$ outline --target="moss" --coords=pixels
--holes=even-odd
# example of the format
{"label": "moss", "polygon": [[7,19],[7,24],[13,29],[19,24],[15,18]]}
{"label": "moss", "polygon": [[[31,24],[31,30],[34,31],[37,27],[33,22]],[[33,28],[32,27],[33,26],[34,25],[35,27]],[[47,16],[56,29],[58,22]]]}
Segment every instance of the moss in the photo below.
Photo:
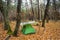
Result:
{"label": "moss", "polygon": [[12,30],[11,30],[10,26],[9,26],[7,34],[10,35],[12,34]]}

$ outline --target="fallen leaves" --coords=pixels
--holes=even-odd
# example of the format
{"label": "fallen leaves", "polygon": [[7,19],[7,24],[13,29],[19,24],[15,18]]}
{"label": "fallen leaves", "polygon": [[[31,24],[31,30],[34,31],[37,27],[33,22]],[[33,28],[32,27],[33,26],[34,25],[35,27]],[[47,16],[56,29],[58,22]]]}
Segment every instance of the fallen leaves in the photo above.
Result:
{"label": "fallen leaves", "polygon": [[[48,23],[46,23],[45,28],[44,28],[40,26],[32,26],[36,29],[36,33],[35,34],[23,35],[20,30],[21,28],[21,26],[18,33],[18,37],[15,37],[11,36],[9,40],[59,40],[60,38],[60,21],[56,22],[52,22],[52,21]],[[0,40],[4,40],[7,35],[7,33],[6,35],[7,31],[3,30],[3,25],[4,24],[0,23]],[[15,22],[11,22],[10,25],[12,30],[14,31],[15,26],[16,22],[14,21]]]}

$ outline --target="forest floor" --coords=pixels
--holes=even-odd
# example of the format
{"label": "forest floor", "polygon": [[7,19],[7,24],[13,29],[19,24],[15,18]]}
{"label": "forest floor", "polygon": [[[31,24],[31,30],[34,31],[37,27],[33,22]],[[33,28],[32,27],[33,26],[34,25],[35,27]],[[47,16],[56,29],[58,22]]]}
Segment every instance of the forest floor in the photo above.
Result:
{"label": "forest floor", "polygon": [[[34,34],[25,35],[21,33],[21,26],[18,33],[18,37],[14,37],[12,36],[8,39],[11,40],[60,40],[60,21],[55,22],[53,21],[48,21],[50,22],[45,24],[45,28],[43,27],[41,27],[41,22],[39,26],[32,26],[36,29],[36,33]],[[3,27],[3,23],[0,23],[0,40],[6,40],[4,39],[8,36],[7,35],[6,33],[8,32],[4,30]],[[14,21],[15,22],[11,22],[10,25],[13,32],[15,27],[16,22]]]}

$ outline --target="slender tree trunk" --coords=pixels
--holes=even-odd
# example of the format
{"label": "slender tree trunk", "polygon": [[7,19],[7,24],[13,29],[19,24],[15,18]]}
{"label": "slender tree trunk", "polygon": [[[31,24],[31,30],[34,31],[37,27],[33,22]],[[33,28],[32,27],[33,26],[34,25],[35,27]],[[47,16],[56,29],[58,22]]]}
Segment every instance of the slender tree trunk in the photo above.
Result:
{"label": "slender tree trunk", "polygon": [[53,0],[53,3],[55,11],[56,11],[56,0]]}
{"label": "slender tree trunk", "polygon": [[38,20],[40,20],[40,16],[39,7],[39,0],[37,0],[38,6]]}
{"label": "slender tree trunk", "polygon": [[57,21],[56,15],[57,17],[56,12],[57,12],[56,7],[56,0],[53,0],[53,4],[54,10],[54,20]]}
{"label": "slender tree trunk", "polygon": [[12,31],[9,24],[9,19],[8,14],[10,10],[9,11],[10,7],[10,4],[11,0],[7,0],[7,8],[6,12],[7,12],[6,16],[8,25],[9,25],[7,34],[8,33],[10,36],[12,33]]}
{"label": "slender tree trunk", "polygon": [[18,0],[17,9],[17,17],[16,26],[14,32],[13,31],[13,36],[17,36],[17,35],[19,28],[21,20],[21,6],[22,0]]}
{"label": "slender tree trunk", "polygon": [[33,5],[32,0],[30,0],[32,12],[33,14],[33,21],[34,19],[34,14]]}
{"label": "slender tree trunk", "polygon": [[[26,1],[25,5],[26,7],[26,14],[25,15],[29,13],[28,10],[28,5],[27,0]],[[28,16],[28,20],[29,18],[31,16]]]}
{"label": "slender tree trunk", "polygon": [[47,0],[47,3],[45,11],[44,18],[42,22],[42,27],[45,27],[45,21],[47,14],[49,6],[49,4],[50,0]]}
{"label": "slender tree trunk", "polygon": [[2,0],[0,1],[1,3],[2,8],[1,6],[1,12],[4,18],[4,29],[7,30],[8,30],[8,27],[10,27],[8,20],[8,13],[6,4],[4,4]]}
{"label": "slender tree trunk", "polygon": [[12,34],[12,31],[9,24],[8,13],[9,9],[8,11],[9,6],[8,8],[9,3],[8,5],[9,2],[7,1],[8,2],[7,5],[2,2],[4,1],[1,0],[1,5],[0,9],[2,14],[4,18],[4,29],[9,31],[7,32],[9,35]]}
{"label": "slender tree trunk", "polygon": [[37,14],[37,10],[35,6],[35,21],[37,21],[37,16],[38,18]]}
{"label": "slender tree trunk", "polygon": [[4,7],[3,1],[1,0],[0,2],[0,6],[1,4],[0,10],[4,18],[4,29],[7,30],[8,29],[7,22],[6,13],[6,9],[5,11],[6,7],[5,8],[6,4]]}

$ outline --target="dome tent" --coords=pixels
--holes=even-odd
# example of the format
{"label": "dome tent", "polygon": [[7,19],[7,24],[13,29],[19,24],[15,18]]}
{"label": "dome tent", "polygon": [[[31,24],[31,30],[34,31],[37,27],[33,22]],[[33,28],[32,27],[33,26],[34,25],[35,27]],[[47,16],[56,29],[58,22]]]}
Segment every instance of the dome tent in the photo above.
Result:
{"label": "dome tent", "polygon": [[31,24],[25,24],[24,26],[23,24],[22,33],[25,34],[30,34],[35,33],[35,29],[33,28]]}

